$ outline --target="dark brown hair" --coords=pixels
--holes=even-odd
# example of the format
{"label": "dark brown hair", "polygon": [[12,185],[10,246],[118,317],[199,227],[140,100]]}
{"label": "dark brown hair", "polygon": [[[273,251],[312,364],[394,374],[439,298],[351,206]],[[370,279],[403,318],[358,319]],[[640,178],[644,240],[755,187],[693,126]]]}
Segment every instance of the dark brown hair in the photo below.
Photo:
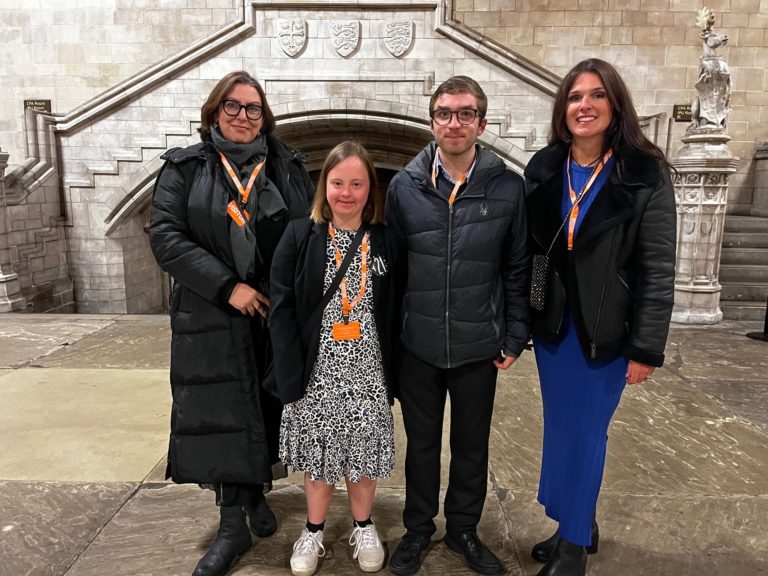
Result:
{"label": "dark brown hair", "polygon": [[215,121],[216,114],[222,102],[237,84],[243,84],[253,87],[259,94],[263,111],[261,133],[270,134],[275,128],[275,121],[274,116],[267,102],[266,95],[260,83],[247,72],[241,70],[229,73],[220,80],[213,89],[201,109],[201,125],[198,131],[202,140],[210,140],[210,133]]}
{"label": "dark brown hair", "polygon": [[332,149],[327,156],[322,167],[316,192],[314,198],[310,217],[315,222],[331,222],[333,217],[332,212],[327,200],[327,182],[328,173],[341,162],[351,157],[358,157],[365,165],[369,178],[369,191],[367,201],[362,213],[362,221],[371,224],[384,223],[384,194],[380,192],[376,173],[372,158],[368,152],[360,143],[353,141],[343,141]]}
{"label": "dark brown hair", "polygon": [[664,153],[643,134],[630,94],[623,80],[616,69],[610,64],[600,59],[592,58],[579,62],[566,74],[554,98],[549,144],[560,142],[568,144],[572,143],[572,135],[567,126],[566,117],[569,93],[579,75],[588,72],[597,75],[601,80],[611,107],[612,119],[604,135],[603,152],[611,148],[616,149],[622,143],[630,148],[659,158],[665,161]]}
{"label": "dark brown hair", "polygon": [[468,93],[475,96],[481,119],[486,116],[488,102],[487,97],[478,83],[473,79],[467,76],[455,76],[448,79],[439,85],[431,97],[429,104],[429,109],[430,115],[434,110],[434,106],[436,101],[441,95],[446,94],[454,95]]}

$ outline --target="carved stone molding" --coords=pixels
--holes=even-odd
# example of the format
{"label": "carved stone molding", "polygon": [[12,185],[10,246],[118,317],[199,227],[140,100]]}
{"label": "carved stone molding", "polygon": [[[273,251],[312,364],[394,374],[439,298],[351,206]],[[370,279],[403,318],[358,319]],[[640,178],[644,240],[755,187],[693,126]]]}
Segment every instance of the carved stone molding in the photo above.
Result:
{"label": "carved stone molding", "polygon": [[17,273],[11,269],[10,244],[9,246],[8,231],[7,205],[5,189],[5,173],[8,163],[9,154],[0,150],[0,313],[16,311],[25,308],[26,301],[20,294],[20,284]]}

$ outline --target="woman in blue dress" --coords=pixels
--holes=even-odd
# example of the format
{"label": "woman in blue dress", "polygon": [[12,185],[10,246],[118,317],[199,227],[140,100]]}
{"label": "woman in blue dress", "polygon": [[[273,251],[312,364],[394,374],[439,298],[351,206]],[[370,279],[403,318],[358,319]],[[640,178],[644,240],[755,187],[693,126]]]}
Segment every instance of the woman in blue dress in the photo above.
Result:
{"label": "woman in blue dress", "polygon": [[643,135],[628,90],[615,68],[602,60],[590,59],[579,62],[565,77],[555,97],[549,144],[535,155],[525,169],[531,253],[548,256],[547,280],[540,299],[532,296],[532,332],[541,385],[544,417],[543,455],[538,498],[549,517],[560,523],[555,535],[533,547],[532,557],[545,564],[538,576],[583,576],[586,572],[587,554],[597,552],[598,534],[595,512],[604,468],[608,427],[626,384],[641,384],[662,364],[673,303],[676,238],[676,218],[674,194],[667,163],[661,150]]}

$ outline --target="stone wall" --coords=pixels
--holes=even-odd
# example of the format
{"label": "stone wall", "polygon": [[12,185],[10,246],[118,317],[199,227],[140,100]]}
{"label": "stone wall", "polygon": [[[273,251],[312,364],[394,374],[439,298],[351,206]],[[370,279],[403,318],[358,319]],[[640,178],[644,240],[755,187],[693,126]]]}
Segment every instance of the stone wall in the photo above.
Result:
{"label": "stone wall", "polygon": [[[473,28],[454,24],[439,2],[362,0],[343,4],[314,2],[310,11],[296,2],[243,2],[228,0],[77,0],[65,11],[33,0],[22,8],[2,9],[0,57],[18,50],[0,91],[0,146],[11,150],[8,185],[13,203],[3,210],[7,250],[0,239],[1,274],[15,270],[30,302],[43,301],[45,294],[59,294],[81,312],[136,313],[162,310],[166,281],[152,258],[143,227],[154,181],[165,149],[195,143],[200,105],[218,78],[236,68],[251,70],[262,80],[279,124],[280,136],[309,153],[311,168],[317,168],[328,149],[345,136],[363,140],[380,167],[397,171],[429,137],[426,104],[435,84],[456,73],[477,77],[489,95],[489,126],[481,141],[504,157],[518,173],[543,141],[548,127],[552,94],[560,75],[576,60],[595,54],[618,64],[630,84],[641,115],[671,112],[672,103],[690,102],[700,44],[694,24],[696,5],[679,11],[674,1],[628,0],[620,4],[634,9],[612,9],[613,0],[573,0],[580,10],[570,11],[558,0],[455,1],[456,16]],[[732,186],[729,210],[738,211],[752,204],[754,140],[766,132],[765,73],[765,33],[746,56],[737,42],[749,41],[752,22],[766,8],[758,3],[750,8],[731,0],[727,9],[739,10],[735,34],[728,28],[729,12],[718,14],[720,30],[733,36],[733,46],[722,53],[732,64],[736,88],[730,125],[734,150],[743,160]],[[387,45],[387,26],[394,21],[408,22],[413,35],[404,53],[394,53]],[[305,45],[294,54],[281,45],[280,21],[303,23]],[[51,99],[57,116],[42,117],[18,111],[23,98]],[[334,26],[359,31],[359,43],[343,55],[335,44]],[[684,124],[673,126],[671,152],[676,152]],[[55,127],[47,131],[31,130],[27,125],[46,121]],[[666,143],[667,125],[656,126],[662,148]],[[655,22],[663,22],[658,39],[651,34]],[[28,163],[33,151],[40,158]]]}
{"label": "stone wall", "polygon": [[65,228],[58,182],[53,171],[32,193],[21,198],[7,192],[4,180],[5,164],[8,156],[3,152],[0,161],[0,311],[26,310],[34,312],[74,312],[72,283],[69,277],[66,254]]}
{"label": "stone wall", "polygon": [[47,0],[0,0],[0,146],[10,154],[10,169],[24,162],[26,146],[23,121],[23,99],[51,99],[53,112],[62,114],[72,111],[94,97],[143,69],[185,48],[236,18],[243,0],[68,0],[51,2]]}
{"label": "stone wall", "polygon": [[[587,57],[599,57],[617,65],[632,92],[636,107],[642,116],[665,112],[670,118],[673,104],[692,103],[701,43],[695,23],[697,11],[705,6],[716,11],[716,30],[729,36],[729,46],[718,50],[730,67],[734,86],[728,128],[731,150],[741,161],[738,171],[731,179],[729,190],[729,212],[748,214],[753,201],[755,141],[768,139],[768,76],[765,71],[768,60],[768,0],[454,0],[454,17],[491,39],[562,76],[575,63]],[[673,125],[669,154],[673,155],[678,151],[686,123]]]}

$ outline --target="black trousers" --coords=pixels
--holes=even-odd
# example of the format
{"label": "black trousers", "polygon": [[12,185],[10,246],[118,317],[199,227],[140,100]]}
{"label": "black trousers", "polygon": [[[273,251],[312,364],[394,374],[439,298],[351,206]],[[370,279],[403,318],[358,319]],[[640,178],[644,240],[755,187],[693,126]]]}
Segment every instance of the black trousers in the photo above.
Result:
{"label": "black trousers", "polygon": [[441,440],[446,393],[450,393],[451,403],[450,447],[451,453],[449,480],[444,505],[447,531],[453,533],[475,529],[481,516],[487,489],[489,435],[496,387],[497,370],[489,360],[449,369],[441,369],[424,362],[406,350],[404,354],[399,381],[401,406],[407,439],[407,448],[405,465],[406,485],[406,500],[403,518],[405,530],[430,534],[436,531],[434,520],[439,508]]}

